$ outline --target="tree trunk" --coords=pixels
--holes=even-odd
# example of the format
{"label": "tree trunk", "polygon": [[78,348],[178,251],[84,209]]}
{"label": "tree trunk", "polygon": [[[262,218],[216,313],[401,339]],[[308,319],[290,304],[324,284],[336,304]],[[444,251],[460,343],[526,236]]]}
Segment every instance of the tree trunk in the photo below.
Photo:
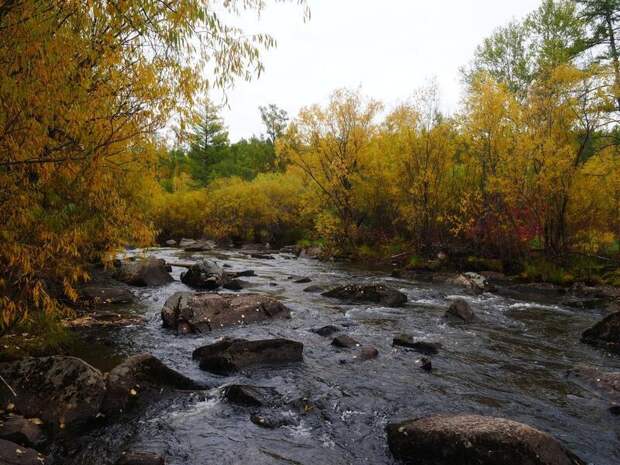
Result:
{"label": "tree trunk", "polygon": [[616,100],[618,107],[618,111],[620,111],[620,59],[618,55],[618,51],[615,39],[615,35],[612,22],[611,13],[607,13],[605,19],[608,31],[610,45],[611,57],[613,65],[614,71],[614,96]]}

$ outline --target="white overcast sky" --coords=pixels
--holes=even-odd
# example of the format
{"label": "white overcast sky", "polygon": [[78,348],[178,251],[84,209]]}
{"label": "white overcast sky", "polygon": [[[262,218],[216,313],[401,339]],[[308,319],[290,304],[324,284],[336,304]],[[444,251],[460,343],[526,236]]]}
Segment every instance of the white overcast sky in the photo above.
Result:
{"label": "white overcast sky", "polygon": [[262,31],[270,33],[278,40],[278,46],[264,54],[265,72],[251,83],[239,82],[228,94],[229,108],[222,111],[232,141],[264,132],[257,106],[274,103],[295,116],[301,107],[315,103],[324,103],[333,90],[342,87],[361,88],[363,93],[384,102],[389,107],[411,96],[416,89],[434,78],[439,85],[444,112],[457,108],[461,95],[460,68],[471,60],[475,47],[498,26],[523,16],[537,7],[541,0],[308,0],[312,18],[304,23],[302,9],[294,4],[272,3],[257,18],[255,13],[246,13],[235,22],[249,32]]}

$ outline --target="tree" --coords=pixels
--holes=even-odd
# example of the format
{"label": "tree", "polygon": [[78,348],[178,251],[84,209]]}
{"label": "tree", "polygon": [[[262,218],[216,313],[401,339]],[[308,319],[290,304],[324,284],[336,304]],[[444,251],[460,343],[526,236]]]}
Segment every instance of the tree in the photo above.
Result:
{"label": "tree", "polygon": [[[58,298],[76,299],[75,284],[87,277],[85,265],[88,261],[107,261],[126,242],[147,243],[154,235],[147,214],[153,187],[150,174],[158,149],[157,132],[175,115],[183,122],[193,112],[196,96],[215,86],[226,88],[239,78],[248,79],[261,69],[260,53],[275,44],[274,38],[264,34],[248,35],[221,20],[221,11],[238,12],[240,8],[261,9],[264,0],[233,0],[216,4],[202,0],[131,0],[42,2],[37,0],[19,0],[0,3],[0,185],[0,235],[4,244],[0,252],[0,330],[27,319],[31,314],[55,314],[62,308]],[[208,63],[211,71],[202,73]]]}
{"label": "tree", "polygon": [[332,213],[336,215],[339,230],[338,237],[332,238],[339,244],[354,243],[356,231],[363,220],[355,206],[355,185],[359,182],[362,168],[361,160],[375,129],[374,120],[381,106],[377,101],[364,99],[358,92],[341,89],[332,94],[328,105],[322,108],[317,105],[302,109],[288,131],[279,140],[277,151],[279,156],[302,171],[309,181],[317,187],[321,197],[329,206]]}
{"label": "tree", "polygon": [[499,82],[506,84],[509,90],[524,100],[531,83],[543,73],[551,70],[556,66],[569,62],[582,45],[583,29],[583,22],[579,16],[572,0],[544,0],[539,8],[526,16],[522,21],[515,21],[499,28],[478,47],[472,64],[465,72],[466,80],[471,83],[477,73],[484,71]]}
{"label": "tree", "polygon": [[263,123],[266,127],[267,137],[268,141],[273,145],[278,137],[282,135],[288,123],[288,113],[284,110],[279,108],[274,104],[270,104],[267,106],[260,106],[259,109]]}
{"label": "tree", "polygon": [[597,59],[610,62],[613,68],[614,78],[614,89],[613,89],[618,111],[620,111],[620,45],[618,41],[620,40],[620,0],[578,0],[577,2],[581,8],[580,13],[588,25],[589,36],[586,41],[583,48],[586,50],[603,47],[603,51]]}
{"label": "tree", "polygon": [[[411,103],[400,106],[387,116],[381,151],[396,153],[394,155],[384,154],[395,162],[395,172],[396,178],[392,188],[396,189],[396,195],[400,216],[413,236],[418,251],[428,252],[433,244],[441,238],[441,226],[447,217],[446,205],[450,197],[449,177],[455,154],[454,132],[451,123],[443,118],[439,110],[439,91],[434,83],[419,90]],[[383,169],[388,170],[384,163]],[[379,158],[383,154],[376,154]]]}
{"label": "tree", "polygon": [[188,153],[192,176],[204,186],[215,177],[213,171],[213,166],[225,159],[228,154],[229,144],[228,132],[219,113],[219,108],[214,105],[211,101],[207,100],[204,105],[204,110],[200,117],[198,122],[193,128],[190,138],[190,147]]}

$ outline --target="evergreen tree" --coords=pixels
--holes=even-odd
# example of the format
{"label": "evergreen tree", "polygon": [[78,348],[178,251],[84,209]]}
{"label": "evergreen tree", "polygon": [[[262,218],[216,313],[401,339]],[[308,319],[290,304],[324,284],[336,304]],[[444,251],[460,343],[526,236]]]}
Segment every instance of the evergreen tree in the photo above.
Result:
{"label": "evergreen tree", "polygon": [[219,113],[219,108],[212,103],[211,101],[207,100],[203,114],[200,120],[194,127],[190,137],[190,146],[188,155],[192,177],[202,185],[206,185],[213,177],[213,166],[219,163],[226,158],[229,150],[229,137],[228,132]]}

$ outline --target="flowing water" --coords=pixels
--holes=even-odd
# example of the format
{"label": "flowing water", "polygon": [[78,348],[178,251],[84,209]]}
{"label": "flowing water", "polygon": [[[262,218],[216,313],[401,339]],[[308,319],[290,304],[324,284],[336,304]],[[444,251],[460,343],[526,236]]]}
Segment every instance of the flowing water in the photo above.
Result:
{"label": "flowing water", "polygon": [[[111,339],[115,357],[104,356],[97,350],[85,351],[81,356],[103,369],[109,369],[123,355],[150,351],[175,370],[215,387],[206,393],[192,394],[148,410],[132,425],[132,433],[120,444],[109,440],[116,434],[113,426],[97,431],[95,440],[101,443],[92,455],[105,455],[105,445],[164,453],[168,465],[357,464],[393,464],[384,433],[387,422],[439,413],[472,413],[504,417],[520,421],[548,432],[589,463],[600,465],[620,464],[620,418],[608,413],[608,403],[594,390],[566,376],[567,370],[581,364],[612,370],[620,370],[620,358],[579,343],[580,333],[604,315],[604,309],[578,310],[554,304],[511,299],[492,294],[472,297],[455,287],[396,279],[384,273],[274,253],[274,260],[252,258],[239,249],[189,254],[176,249],[162,248],[148,252],[171,262],[191,262],[207,256],[230,266],[232,271],[254,269],[257,276],[242,279],[253,284],[242,292],[260,292],[276,296],[292,309],[292,319],[223,330],[207,334],[180,336],[162,328],[160,314],[165,299],[177,291],[190,290],[178,280],[183,268],[173,267],[174,282],[161,288],[137,290],[142,301],[132,309],[145,315],[146,324],[111,330],[104,338]],[[224,336],[256,338],[284,337],[304,343],[304,362],[293,366],[251,369],[225,378],[201,371],[191,357],[192,350]],[[259,427],[250,421],[251,409],[233,405],[221,399],[219,386],[230,383],[276,387],[286,398],[281,407],[262,410],[276,412],[292,424],[272,430]],[[338,301],[303,291],[309,285],[328,287],[353,282],[374,282],[381,281],[406,293],[410,302],[402,308],[386,308],[376,305],[344,305]],[[362,344],[377,347],[379,358],[365,362],[356,357],[357,349],[336,349],[330,340],[308,331],[327,324],[336,325]],[[443,344],[440,353],[432,357],[433,371],[428,374],[419,368],[417,353],[392,346],[392,337],[401,333]],[[469,300],[479,320],[468,325],[451,322],[442,317],[450,300],[458,296]],[[311,284],[295,284],[291,276],[312,278]]]}

